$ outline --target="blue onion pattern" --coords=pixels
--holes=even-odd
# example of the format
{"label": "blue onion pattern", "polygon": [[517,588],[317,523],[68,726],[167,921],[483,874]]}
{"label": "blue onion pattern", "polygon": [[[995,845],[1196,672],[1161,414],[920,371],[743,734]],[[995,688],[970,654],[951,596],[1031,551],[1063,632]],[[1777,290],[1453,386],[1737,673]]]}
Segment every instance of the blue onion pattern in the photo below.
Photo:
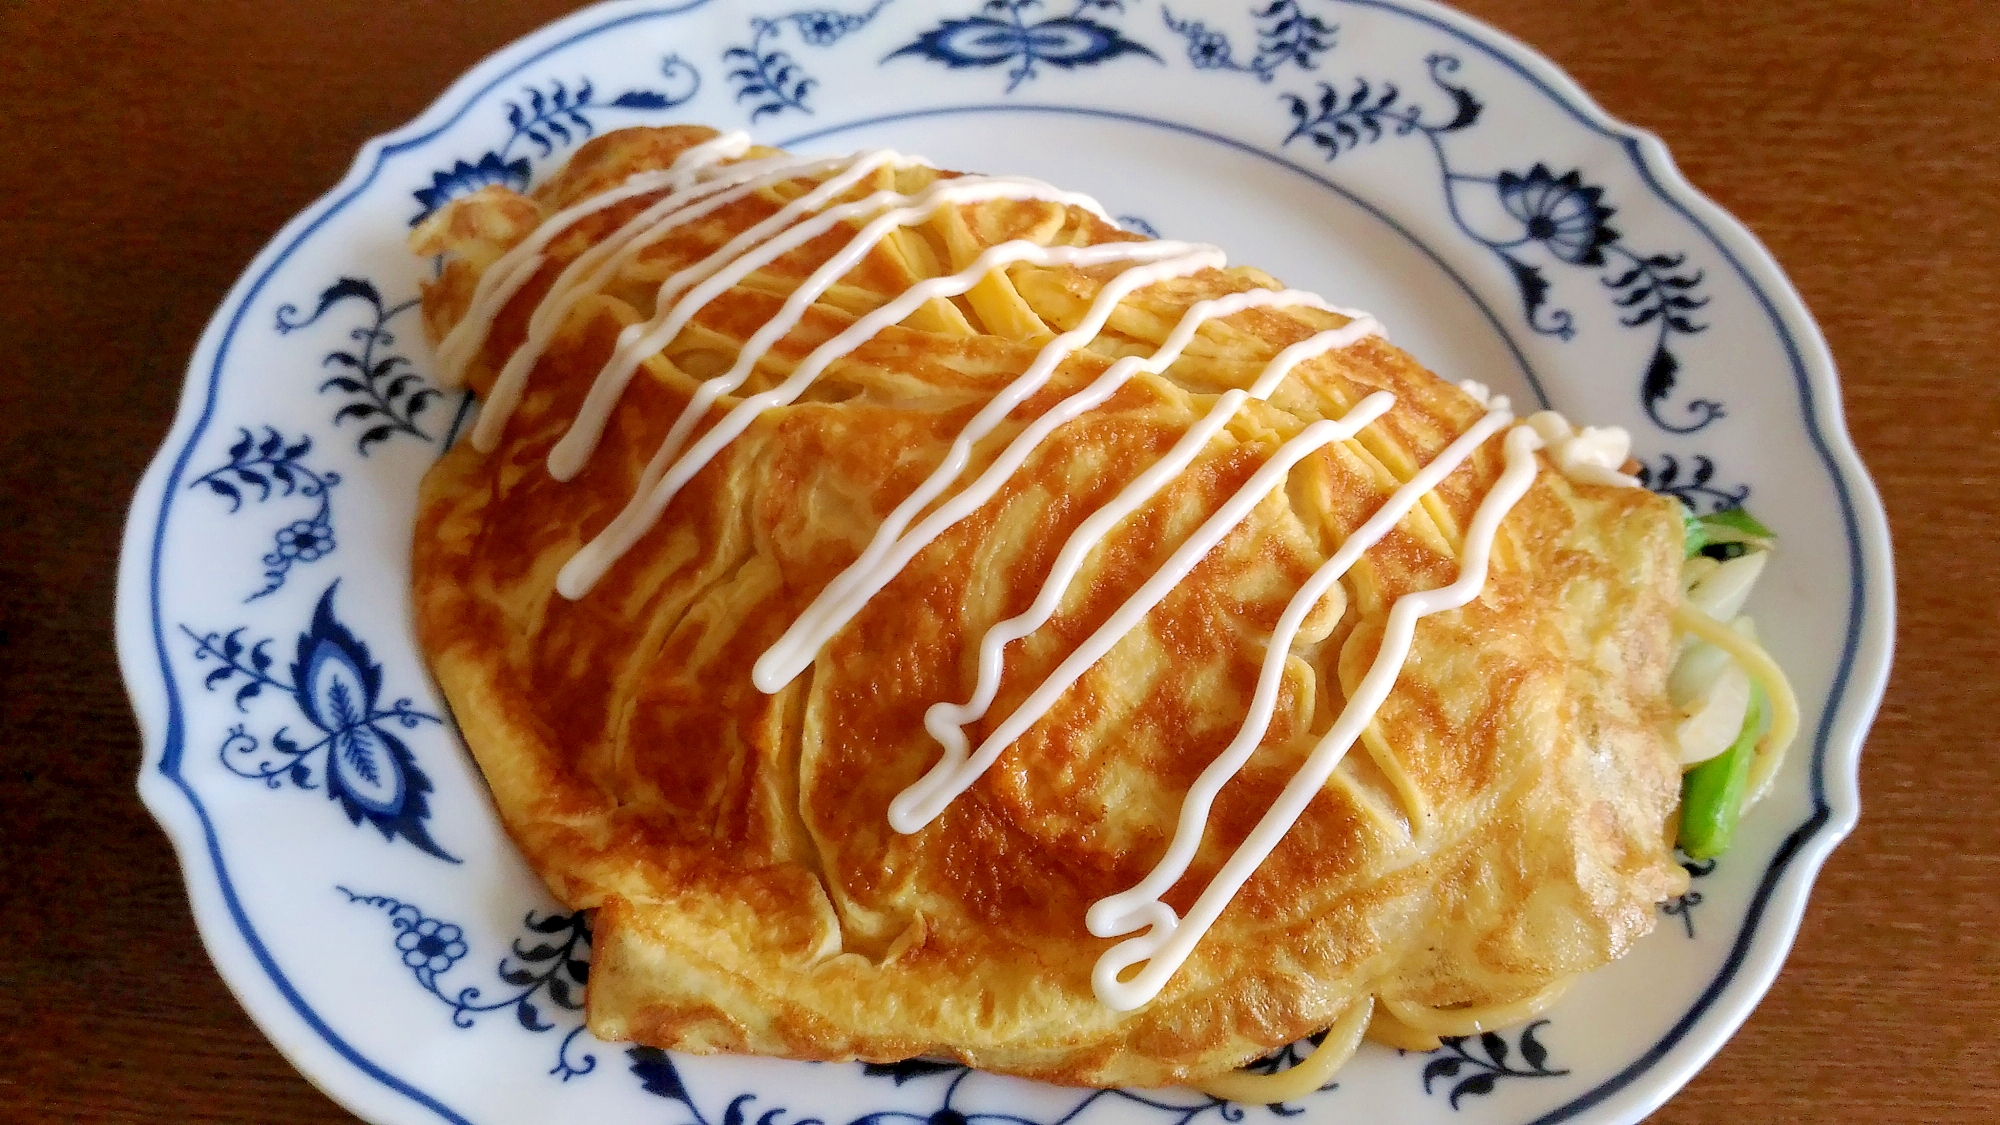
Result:
{"label": "blue onion pattern", "polygon": [[1097,65],[1130,54],[1161,61],[1156,53],[1100,18],[1124,12],[1124,0],[1076,0],[1068,15],[1031,18],[1031,14],[1044,7],[1040,0],[985,0],[977,15],[945,20],[910,43],[891,52],[883,61],[904,57],[928,59],[953,70],[1009,65],[1006,94],[1039,76],[1038,65],[1045,64],[1064,70]]}
{"label": "blue onion pattern", "polygon": [[557,150],[592,136],[595,130],[594,118],[607,111],[660,111],[692,101],[700,89],[700,72],[676,54],[666,56],[660,67],[661,84],[657,87],[630,89],[602,101],[596,87],[587,77],[572,86],[558,80],[522,88],[519,95],[505,104],[509,134],[499,147],[470,162],[459,158],[449,168],[432,172],[431,183],[412,192],[421,209],[410,221],[413,226],[449,202],[495,184],[524,192],[531,178],[530,150],[539,158],[549,158]]}
{"label": "blue onion pattern", "polygon": [[1525,175],[1503,170],[1495,180],[1502,207],[1522,225],[1521,242],[1539,242],[1558,259],[1576,265],[1600,266],[1605,262],[1604,247],[1619,241],[1620,235],[1606,223],[1615,211],[1601,204],[1602,188],[1584,184],[1576,170],[1558,177],[1539,162]]}
{"label": "blue onion pattern", "polygon": [[530,181],[531,169],[529,161],[524,157],[503,160],[498,152],[489,151],[473,162],[457,159],[449,169],[433,172],[431,186],[415,190],[413,194],[423,208],[414,221],[419,221],[452,200],[473,194],[488,186],[501,186],[516,192],[526,192]]}
{"label": "blue onion pattern", "polygon": [[433,977],[448,970],[466,955],[467,949],[460,927],[428,918],[421,918],[413,925],[406,927],[396,940],[397,949],[402,950],[404,965]]}
{"label": "blue onion pattern", "polygon": [[[1538,161],[1522,172],[1506,168],[1489,176],[1454,168],[1447,140],[1479,122],[1486,104],[1453,77],[1461,66],[1455,55],[1433,54],[1426,61],[1431,82],[1449,99],[1448,110],[1437,114],[1405,99],[1397,85],[1357,79],[1350,88],[1321,82],[1316,95],[1282,94],[1294,124],[1281,144],[1301,140],[1318,147],[1326,161],[1387,138],[1417,137],[1427,141],[1442,178],[1448,212],[1461,231],[1496,255],[1509,270],[1520,295],[1525,322],[1533,331],[1568,341],[1576,332],[1571,312],[1549,306],[1551,282],[1529,252],[1536,250],[1563,266],[1608,270],[1598,278],[1624,327],[1653,332],[1653,350],[1640,379],[1640,403],[1653,423],[1671,433],[1694,433],[1724,416],[1722,403],[1700,398],[1672,403],[1681,364],[1672,347],[1675,338],[1707,330],[1695,314],[1709,302],[1699,291],[1705,273],[1687,268],[1686,254],[1646,253],[1632,249],[1608,222],[1615,210],[1605,204],[1603,188],[1585,183],[1577,170],[1559,173]],[[1467,209],[1490,200],[1512,226],[1504,232],[1469,220]]]}
{"label": "blue onion pattern", "polygon": [[[394,944],[404,965],[422,989],[449,1007],[451,1024],[461,1030],[473,1027],[481,1015],[509,1010],[523,1029],[539,1034],[558,1029],[558,1024],[544,1017],[544,1003],[562,1014],[581,1012],[589,972],[590,932],[585,912],[541,914],[530,910],[522,922],[536,944],[525,949],[519,937],[512,943],[510,955],[500,958],[495,972],[505,987],[499,999],[487,999],[481,986],[469,984],[450,989],[440,980],[468,956],[469,949],[462,927],[424,914],[418,907],[387,896],[360,894],[342,886],[334,888],[351,902],[384,910],[396,934]],[[580,1021],[569,1028],[557,1045],[556,1061],[548,1073],[566,1081],[592,1072],[597,1064],[595,1056],[574,1048],[586,1029]]]}
{"label": "blue onion pattern", "polygon": [[803,45],[824,49],[869,23],[890,0],[877,0],[871,7],[854,13],[825,8],[798,11],[772,18],[753,17],[750,21],[751,41],[747,45],[730,47],[723,52],[724,64],[731,67],[726,76],[736,88],[735,101],[750,103],[750,122],[789,110],[810,114],[809,94],[818,83],[780,43],[788,25]]}
{"label": "blue onion pattern", "polygon": [[[1423,1091],[1427,1095],[1448,1090],[1448,1103],[1455,1112],[1464,1098],[1490,1095],[1503,1080],[1542,1079],[1568,1076],[1570,1070],[1549,1068],[1547,1048],[1536,1039],[1536,1033],[1551,1022],[1543,1018],[1523,1027],[1512,1045],[1501,1032],[1486,1032],[1476,1036],[1445,1036],[1422,1072]],[[1510,1058],[1518,1052],[1520,1065],[1511,1065]]]}
{"label": "blue onion pattern", "polygon": [[393,350],[397,338],[388,328],[389,322],[418,305],[416,297],[389,306],[371,280],[342,277],[321,292],[313,312],[301,320],[296,306],[285,304],[276,311],[276,330],[282,335],[302,330],[318,322],[331,309],[353,299],[364,303],[372,312],[371,323],[351,329],[348,335],[362,346],[357,350],[336,349],[325,356],[321,365],[337,372],[320,382],[320,393],[341,392],[350,399],[331,418],[335,427],[350,419],[361,425],[355,447],[364,457],[375,445],[402,434],[428,443],[435,439],[418,424],[418,418],[442,393],[413,367],[411,360]]}
{"label": "blue onion pattern", "polygon": [[1142,216],[1127,213],[1116,216],[1115,222],[1122,229],[1154,239],[1159,239],[1161,235],[1155,226]]}
{"label": "blue onion pattern", "polygon": [[1643,462],[1637,474],[1642,484],[1654,491],[1677,498],[1698,515],[1742,507],[1748,500],[1751,490],[1747,483],[1732,486],[1716,483],[1717,466],[1710,457],[1695,454],[1685,462],[1670,453],[1662,453],[1656,462]]}
{"label": "blue onion pattern", "polygon": [[330,490],[342,480],[335,471],[311,468],[305,461],[313,449],[309,435],[290,441],[279,431],[267,425],[261,438],[246,428],[239,428],[239,439],[228,448],[228,462],[191,480],[190,488],[202,488],[229,501],[231,515],[241,511],[249,489],[257,490],[254,502],[260,505],[272,499],[293,497],[316,502],[308,518],[292,520],[274,532],[272,550],[263,555],[264,585],[244,599],[252,602],[280,589],[294,564],[314,563],[335,550]]}
{"label": "blue onion pattern", "polygon": [[[1691,940],[1696,936],[1693,913],[1704,901],[1703,893],[1692,888],[1660,905],[1660,910],[1665,916],[1678,918],[1682,922],[1687,938]],[[1717,859],[1694,860],[1677,853],[1680,864],[1692,880],[1706,878],[1717,869]]]}
{"label": "blue onion pattern", "polygon": [[[862,1064],[865,1075],[890,1079],[898,1087],[910,1082],[936,1080],[937,1107],[928,1111],[879,1110],[852,1117],[844,1125],[1073,1125],[1101,1104],[1143,1109],[1163,1125],[1187,1125],[1211,1113],[1223,1122],[1242,1122],[1246,1109],[1235,1103],[1190,1091],[1083,1090],[1066,1110],[1043,1118],[968,1109],[956,1104],[960,1089],[975,1072],[963,1065],[927,1059],[913,1059],[891,1064]],[[818,1118],[797,1116],[783,1107],[751,1110],[758,1095],[747,1091],[730,1098],[718,1121],[703,1113],[681,1077],[671,1053],[653,1047],[633,1047],[626,1051],[631,1070],[647,1093],[680,1103],[691,1117],[690,1125],[743,1125],[755,1111],[760,1125],[822,1125]],[[1304,1110],[1280,1103],[1265,1108],[1276,1116],[1296,1116]]]}
{"label": "blue onion pattern", "polygon": [[268,689],[290,697],[298,715],[320,738],[293,737],[290,726],[280,726],[265,741],[240,724],[229,729],[217,753],[222,765],[232,773],[277,789],[287,783],[303,791],[322,789],[356,827],[368,823],[389,843],[402,838],[423,852],[452,863],[459,862],[432,839],[428,826],[431,784],[401,732],[440,722],[437,716],[417,710],[410,698],[382,701],[383,671],[364,644],[334,615],[335,581],[320,597],[310,627],[299,635],[288,681],[279,678],[270,638],[246,644],[243,626],[224,632],[197,633],[183,624],[182,631],[194,643],[196,660],[215,662],[203,681],[209,690],[231,684],[236,708],[242,713]]}
{"label": "blue onion pattern", "polygon": [[311,562],[323,557],[331,551],[334,545],[330,531],[322,523],[312,520],[299,520],[288,525],[276,534],[276,547],[274,554],[287,561]]}
{"label": "blue onion pattern", "polygon": [[1252,74],[1267,84],[1287,62],[1304,70],[1314,70],[1318,57],[1336,46],[1338,28],[1303,10],[1297,0],[1274,0],[1265,7],[1250,12],[1257,25],[1257,50],[1247,58],[1238,58],[1227,35],[1209,27],[1202,21],[1177,18],[1168,7],[1161,10],[1167,28],[1184,38],[1188,60],[1196,69],[1233,71]]}
{"label": "blue onion pattern", "polygon": [[[895,1086],[923,1082],[937,1091],[936,1108],[921,1111],[879,1110],[852,1117],[845,1125],[1073,1125],[1100,1107],[1142,1112],[1161,1125],[1188,1125],[1211,1114],[1223,1123],[1243,1122],[1250,1107],[1195,1091],[1106,1089],[1076,1091],[1076,1099],[1062,1110],[1043,1117],[968,1109],[958,1103],[961,1089],[976,1072],[962,1064],[915,1057],[891,1064],[861,1064],[864,1076],[890,1080]],[[646,1092],[681,1104],[692,1118],[690,1125],[718,1125],[701,1110],[681,1076],[670,1051],[641,1046],[626,1050],[630,1068]],[[1274,1074],[1301,1062],[1323,1035],[1282,1048],[1244,1068],[1259,1074]],[[746,1091],[728,1100],[719,1125],[744,1125],[758,1096]],[[791,1110],[779,1107],[757,1110],[759,1125],[781,1125]],[[1260,1107],[1273,1117],[1296,1117],[1306,1112],[1301,1107],[1281,1102]],[[816,1118],[801,1118],[795,1125],[825,1125]],[[1335,1083],[1322,1087],[1321,1094],[1338,1088]]]}

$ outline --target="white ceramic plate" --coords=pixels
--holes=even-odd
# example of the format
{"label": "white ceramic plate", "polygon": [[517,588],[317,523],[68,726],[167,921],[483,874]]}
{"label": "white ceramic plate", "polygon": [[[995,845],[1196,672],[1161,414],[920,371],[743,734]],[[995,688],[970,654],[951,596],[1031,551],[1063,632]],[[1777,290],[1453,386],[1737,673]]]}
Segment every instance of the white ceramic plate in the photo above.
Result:
{"label": "white ceramic plate", "polygon": [[[1889,548],[1879,503],[1843,431],[1831,358],[1799,299],[1754,238],[1680,179],[1657,140],[1611,121],[1548,63],[1487,27],[1415,0],[1127,0],[838,0],[826,9],[755,3],[603,4],[572,16],[486,59],[410,126],[366,145],[347,178],[267,246],[220,307],[194,355],[176,423],[134,500],[121,566],[118,629],[122,664],[147,740],[139,790],[178,847],[202,936],[219,970],[260,1026],[306,1075],[358,1115],[379,1122],[662,1121],[673,1125],[1112,1122],[1153,1125],[1302,1114],[1329,1121],[1633,1122],[1669,1096],[1736,1028],[1779,970],[1819,864],[1857,818],[1856,758],[1886,675],[1891,631]],[[523,187],[595,130],[668,121],[750,128],[761,141],[829,152],[885,143],[959,168],[1026,173],[1093,193],[1133,227],[1216,243],[1292,283],[1377,311],[1397,340],[1433,368],[1633,430],[1652,484],[1706,509],[1747,500],[1784,538],[1753,608],[1806,708],[1806,737],[1734,848],[1625,960],[1582,981],[1545,1020],[1417,1056],[1367,1046],[1333,1088],[1291,1106],[1241,1108],[1182,1091],[1090,1094],[920,1063],[888,1068],[678,1057],[599,1042],[579,1029],[588,935],[553,905],[506,840],[411,639],[406,588],[415,485],[463,421],[464,403],[435,391],[412,300],[425,269],[402,244],[411,221],[444,200],[496,180]]]}

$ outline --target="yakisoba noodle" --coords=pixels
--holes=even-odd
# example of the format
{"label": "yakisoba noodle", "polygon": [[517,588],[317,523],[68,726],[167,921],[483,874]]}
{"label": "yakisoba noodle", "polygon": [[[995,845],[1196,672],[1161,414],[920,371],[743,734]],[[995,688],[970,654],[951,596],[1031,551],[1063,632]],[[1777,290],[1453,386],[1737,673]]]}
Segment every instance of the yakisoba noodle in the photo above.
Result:
{"label": "yakisoba noodle", "polygon": [[[858,316],[794,363],[789,376],[712,418],[713,405],[741,390],[768,354],[869,255],[944,209],[994,201],[1043,201],[1103,214],[1096,202],[1027,178],[967,175],[843,200],[881,170],[927,166],[886,150],[845,158],[747,157],[748,139],[733,133],[685,149],[668,169],[640,172],[554,214],[485,268],[463,314],[439,346],[439,379],[458,385],[497,321],[574,226],[619,204],[660,196],[568,262],[538,300],[486,396],[472,439],[481,451],[496,449],[545,352],[574,314],[649,247],[755,193],[803,179],[813,186],[658,285],[652,318],[624,328],[545,464],[563,482],[585,470],[644,361],[669,345],[732,287],[791,252],[848,231],[846,242],[789,291],[721,373],[703,381],[643,468],[622,509],[563,564],[555,587],[566,599],[582,598],[653,529],[679,493],[767,412],[801,400],[830,368],[899,322],[949,322],[964,299],[987,321],[1035,317],[999,279],[1008,265],[1119,267],[1070,329],[1049,336],[1032,362],[961,428],[942,462],[882,520],[856,560],[834,578],[744,672],[763,693],[781,692],[922,550],[1006,488],[1018,469],[1057,428],[1095,411],[1139,375],[1163,373],[1213,319],[1257,308],[1311,307],[1343,321],[1279,352],[1247,389],[1228,389],[1171,450],[1087,518],[1063,545],[1030,607],[982,634],[969,700],[937,700],[924,721],[943,757],[890,803],[889,822],[899,834],[920,833],[1188,576],[1306,458],[1335,443],[1353,443],[1396,402],[1382,390],[1293,435],[975,749],[963,733],[994,705],[1006,647],[1046,625],[1104,539],[1179,477],[1214,437],[1249,405],[1269,398],[1298,363],[1380,334],[1374,318],[1297,291],[1259,288],[1190,306],[1150,353],[1119,357],[1101,376],[1033,416],[970,482],[952,491],[977,446],[1044,390],[1057,367],[1094,342],[1134,292],[1226,264],[1216,247],[1160,241],[1061,246],[1016,239],[986,248],[962,268],[926,277]],[[1126,938],[1103,953],[1091,982],[1100,1001],[1122,1012],[1153,1000],[1324,785],[1396,685],[1419,620],[1480,598],[1499,526],[1535,481],[1541,449],[1567,477],[1597,485],[1631,486],[1622,431],[1572,428],[1549,411],[1515,424],[1506,399],[1466,383],[1486,414],[1410,475],[1298,590],[1271,635],[1242,728],[1186,796],[1174,838],[1154,871],[1129,890],[1094,903],[1083,920],[1094,936]],[[1419,507],[1458,551],[1457,579],[1395,599],[1375,659],[1281,794],[1181,918],[1161,897],[1183,877],[1208,827],[1209,804],[1264,740],[1296,633],[1358,560]],[[1269,1075],[1235,1073],[1202,1081],[1204,1090],[1239,1101],[1280,1101],[1319,1088],[1367,1036],[1415,1048],[1527,1019],[1556,1001],[1570,981],[1564,976],[1525,997],[1487,1005],[1432,1008],[1401,998],[1359,995],[1333,1021],[1320,1047],[1296,1068]],[[1797,726],[1796,705],[1780,671],[1754,642],[1684,606],[1675,626],[1730,653],[1768,690],[1774,715],[1750,788],[1761,794]],[[1501,434],[1505,466],[1461,534],[1434,493],[1490,436]],[[911,256],[932,251],[898,243]]]}
{"label": "yakisoba noodle", "polygon": [[1800,726],[1797,699],[1786,675],[1761,645],[1694,607],[1684,603],[1674,611],[1674,627],[1727,653],[1764,688],[1772,707],[1770,731],[1758,742],[1758,752],[1745,794],[1744,808],[1748,808],[1764,798]]}

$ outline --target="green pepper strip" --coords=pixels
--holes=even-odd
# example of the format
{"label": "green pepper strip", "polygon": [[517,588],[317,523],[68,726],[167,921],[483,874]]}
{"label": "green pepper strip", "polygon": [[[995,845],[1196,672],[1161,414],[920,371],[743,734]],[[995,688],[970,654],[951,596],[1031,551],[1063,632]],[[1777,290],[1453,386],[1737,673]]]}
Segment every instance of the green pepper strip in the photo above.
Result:
{"label": "green pepper strip", "polygon": [[1707,526],[1726,528],[1757,540],[1769,541],[1776,538],[1775,533],[1744,509],[1734,508],[1715,512],[1700,518],[1700,522]]}
{"label": "green pepper strip", "polygon": [[1722,753],[1694,767],[1684,775],[1679,848],[1689,856],[1698,859],[1717,858],[1729,848],[1743,804],[1749,774],[1763,730],[1767,701],[1761,685],[1753,684],[1744,723],[1736,741]]}
{"label": "green pepper strip", "polygon": [[1684,539],[1684,558],[1691,559],[1700,553],[1707,541],[1707,528],[1689,507],[1682,505]]}

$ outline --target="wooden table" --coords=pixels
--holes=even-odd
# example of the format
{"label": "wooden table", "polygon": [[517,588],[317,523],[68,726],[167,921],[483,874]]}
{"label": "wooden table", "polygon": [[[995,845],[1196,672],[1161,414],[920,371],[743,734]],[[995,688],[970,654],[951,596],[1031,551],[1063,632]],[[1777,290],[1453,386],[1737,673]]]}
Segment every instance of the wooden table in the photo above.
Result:
{"label": "wooden table", "polygon": [[[562,12],[554,0],[109,3],[98,0],[0,0],[0,535],[0,897],[0,1120],[329,1122],[348,1119],[284,1062],[241,1013],[198,947],[172,851],[132,795],[139,745],[115,668],[109,625],[118,534],[130,490],[167,426],[196,335],[242,267],[282,223],[337,181],[363,139],[402,124],[478,58]],[[1664,1122],[1976,1122],[2000,1119],[2000,1072],[1989,1045],[2000,1020],[2000,733],[2000,389],[1994,382],[2000,346],[2000,6],[1989,0],[1655,0],[1467,0],[1466,7],[1549,54],[1615,115],[1661,133],[1692,180],[1760,233],[1803,292],[1840,358],[1851,427],[1889,505],[1899,559],[1900,660],[1863,764],[1864,821],[1822,874],[1799,943],[1774,990],[1720,1057],[1657,1117]]]}

